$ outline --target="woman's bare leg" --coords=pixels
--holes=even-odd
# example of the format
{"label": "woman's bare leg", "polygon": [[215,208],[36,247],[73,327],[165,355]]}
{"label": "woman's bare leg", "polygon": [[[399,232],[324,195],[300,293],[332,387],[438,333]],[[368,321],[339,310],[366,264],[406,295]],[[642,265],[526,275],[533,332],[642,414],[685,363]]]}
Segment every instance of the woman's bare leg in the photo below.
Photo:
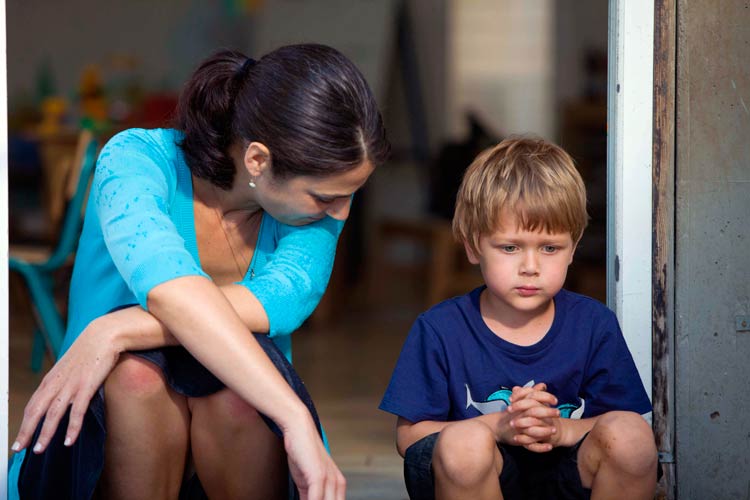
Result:
{"label": "woman's bare leg", "polygon": [[107,435],[105,445],[105,465],[98,488],[99,497],[110,499],[177,499],[182,481],[189,442],[189,415],[186,399],[168,388],[160,370],[150,362],[125,353],[105,383],[105,396]]}
{"label": "woman's bare leg", "polygon": [[204,489],[210,498],[235,499],[264,499],[285,498],[287,494],[288,476],[286,456],[282,440],[272,432],[257,411],[229,389],[225,389],[215,394],[201,398],[190,398],[188,402],[192,416],[191,427],[191,446],[195,467]]}

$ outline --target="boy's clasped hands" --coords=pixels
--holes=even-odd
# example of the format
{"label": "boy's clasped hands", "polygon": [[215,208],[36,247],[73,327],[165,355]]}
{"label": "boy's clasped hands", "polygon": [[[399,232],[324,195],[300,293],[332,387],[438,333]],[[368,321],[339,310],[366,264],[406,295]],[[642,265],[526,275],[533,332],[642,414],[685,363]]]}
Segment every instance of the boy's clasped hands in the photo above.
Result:
{"label": "boy's clasped hands", "polygon": [[511,404],[506,410],[508,420],[508,429],[501,439],[507,444],[521,446],[531,451],[541,453],[550,451],[561,442],[561,422],[560,411],[556,408],[557,398],[547,391],[547,386],[543,383],[538,383],[530,387],[521,387],[517,386],[512,389]]}

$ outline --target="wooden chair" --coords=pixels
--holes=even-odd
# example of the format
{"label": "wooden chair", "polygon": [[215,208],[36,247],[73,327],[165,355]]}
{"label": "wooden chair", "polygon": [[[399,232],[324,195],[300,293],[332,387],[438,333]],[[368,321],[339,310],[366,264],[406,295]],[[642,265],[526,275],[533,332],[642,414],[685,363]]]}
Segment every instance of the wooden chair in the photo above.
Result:
{"label": "wooden chair", "polygon": [[[458,294],[466,293],[482,283],[482,278],[476,266],[471,266],[466,259],[463,247],[453,239],[450,220],[436,217],[411,220],[389,218],[378,222],[376,230],[374,258],[371,266],[370,283],[371,301],[381,301],[385,293],[386,280],[392,280],[404,273],[410,274],[419,273],[426,285],[426,292],[421,301],[423,307],[427,308],[443,300]],[[412,262],[404,263],[392,258],[393,252],[388,248],[399,243],[421,246],[426,257],[416,264]]]}
{"label": "wooden chair", "polygon": [[11,245],[10,249],[9,268],[21,276],[29,292],[36,325],[33,343],[31,365],[33,371],[38,372],[41,368],[45,350],[51,353],[54,360],[58,358],[65,331],[63,316],[55,302],[54,291],[54,280],[56,271],[71,263],[76,249],[82,225],[82,212],[87,198],[89,185],[94,169],[98,145],[92,133],[85,129],[78,136],[72,155],[65,155],[63,149],[55,149],[59,156],[51,155],[49,151],[43,152],[43,157],[48,154],[48,160],[54,159],[56,163],[55,167],[65,171],[55,171],[58,189],[64,196],[63,202],[66,206],[54,248],[42,248]]}

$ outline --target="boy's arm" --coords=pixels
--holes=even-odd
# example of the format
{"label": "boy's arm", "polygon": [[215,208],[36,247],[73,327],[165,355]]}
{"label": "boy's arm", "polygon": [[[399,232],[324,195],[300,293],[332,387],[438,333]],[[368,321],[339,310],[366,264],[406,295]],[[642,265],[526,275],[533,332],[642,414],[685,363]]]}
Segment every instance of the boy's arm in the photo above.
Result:
{"label": "boy's arm", "polygon": [[[557,430],[551,425],[545,425],[541,423],[559,417],[559,411],[555,408],[548,406],[551,396],[547,393],[543,393],[537,398],[527,397],[513,403],[513,412],[509,411],[497,412],[479,416],[467,420],[476,420],[484,423],[492,430],[498,443],[517,446],[522,444],[532,451],[548,451],[549,447],[545,442],[550,439]],[[456,422],[446,421],[434,421],[428,420],[417,422],[412,422],[402,417],[398,417],[397,426],[397,449],[402,458],[409,446],[421,439],[433,433],[442,431],[445,427]],[[517,425],[517,420],[522,417],[538,423],[532,428],[527,428]],[[534,440],[527,445],[525,440]]]}
{"label": "boy's arm", "polygon": [[436,432],[440,432],[444,428],[452,422],[441,421],[430,421],[412,422],[402,417],[398,417],[397,422],[397,427],[396,431],[397,435],[396,443],[398,452],[401,457],[405,457],[406,450],[414,443],[427,436]]}
{"label": "boy's arm", "polygon": [[552,436],[549,442],[555,447],[569,447],[573,446],[588,432],[593,428],[599,416],[581,419],[560,418],[556,418],[554,423],[557,430]]}

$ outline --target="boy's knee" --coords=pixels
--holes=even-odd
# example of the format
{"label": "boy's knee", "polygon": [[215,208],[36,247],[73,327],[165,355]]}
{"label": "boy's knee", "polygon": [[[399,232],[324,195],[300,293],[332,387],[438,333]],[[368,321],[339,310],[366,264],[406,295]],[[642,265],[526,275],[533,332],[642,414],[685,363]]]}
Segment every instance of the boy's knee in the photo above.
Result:
{"label": "boy's knee", "polygon": [[600,416],[591,432],[590,436],[596,443],[603,460],[607,461],[621,470],[631,475],[640,476],[648,474],[655,470],[657,459],[657,452],[652,429],[642,416],[634,412],[618,411],[613,411]]}
{"label": "boy's knee", "polygon": [[148,361],[125,353],[105,381],[105,394],[109,397],[123,397],[147,400],[156,395],[163,393],[166,385],[159,368]]}
{"label": "boy's knee", "polygon": [[497,447],[494,435],[489,427],[479,422],[465,421],[445,427],[441,432],[437,440],[433,454],[433,468],[436,474],[456,485],[467,487],[475,484],[485,479],[488,474],[499,475],[502,468],[502,458]]}

